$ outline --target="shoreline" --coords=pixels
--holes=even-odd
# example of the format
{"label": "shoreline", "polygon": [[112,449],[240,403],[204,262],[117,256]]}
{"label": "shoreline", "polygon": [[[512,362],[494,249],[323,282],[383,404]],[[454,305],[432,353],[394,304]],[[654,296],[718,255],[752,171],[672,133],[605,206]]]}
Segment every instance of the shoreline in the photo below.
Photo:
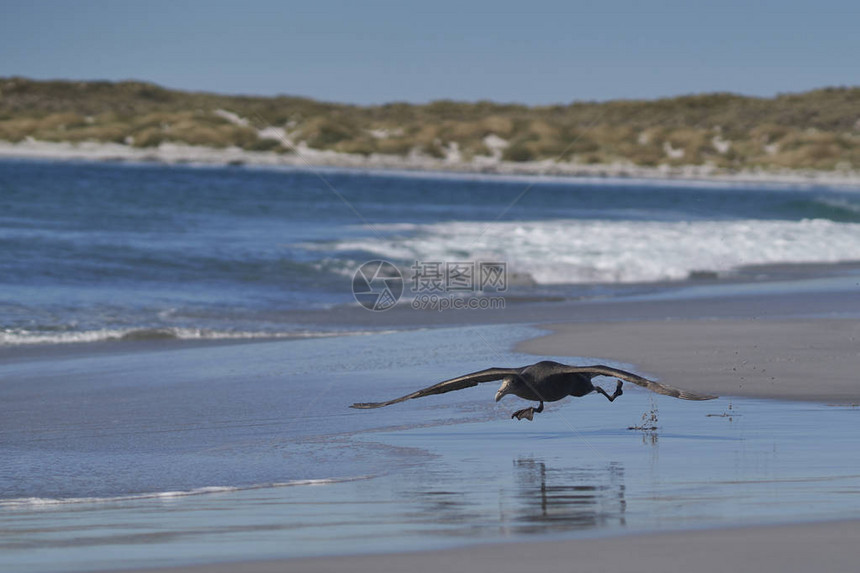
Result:
{"label": "shoreline", "polygon": [[114,162],[171,165],[278,167],[309,169],[320,168],[346,169],[362,172],[398,172],[460,176],[573,178],[573,179],[667,181],[696,183],[737,184],[751,183],[796,186],[860,186],[860,171],[775,170],[755,169],[731,172],[706,165],[694,165],[646,167],[629,164],[578,164],[549,160],[518,162],[505,161],[491,157],[480,157],[470,161],[439,159],[417,155],[403,156],[372,154],[368,156],[313,149],[301,146],[297,153],[281,154],[270,152],[248,151],[233,147],[223,149],[182,144],[164,143],[157,147],[139,148],[117,143],[87,142],[76,143],[40,141],[30,139],[19,142],[0,141],[0,159],[22,159],[56,161]]}
{"label": "shoreline", "polygon": [[[764,270],[771,278],[755,280],[743,274],[731,279],[654,283],[648,293],[638,294],[638,284],[627,294],[608,298],[570,297],[520,300],[514,296],[503,309],[466,311],[415,309],[405,302],[385,312],[372,313],[356,305],[342,305],[334,312],[323,309],[290,310],[278,317],[289,330],[259,336],[211,337],[154,336],[0,345],[0,359],[7,361],[48,360],[79,355],[131,354],[144,351],[298,342],[310,339],[374,336],[429,329],[450,329],[486,325],[526,325],[544,333],[519,342],[513,350],[536,356],[574,356],[628,363],[673,385],[682,385],[687,370],[705,371],[689,389],[707,393],[711,383],[723,394],[767,399],[860,402],[860,383],[855,391],[847,374],[837,381],[836,391],[821,395],[819,375],[837,376],[831,364],[816,361],[816,348],[808,340],[852,360],[860,371],[860,299],[855,295],[860,287],[860,266],[857,262],[750,268],[749,274]],[[761,364],[768,376],[744,367],[733,373],[726,365],[735,360],[748,364]],[[788,355],[778,344],[789,339],[794,355]],[[783,388],[773,378],[795,380]],[[728,384],[725,374],[744,379]],[[796,380],[798,374],[816,383]]]}
{"label": "shoreline", "polygon": [[[619,572],[660,571],[670,572],[744,570],[754,563],[762,573],[805,571],[815,568],[831,571],[853,571],[860,558],[860,548],[855,541],[860,532],[860,520],[813,520],[800,518],[796,521],[653,531],[596,532],[582,536],[472,544],[432,550],[257,560],[199,562],[179,566],[114,570],[126,573],[224,573],[238,569],[252,573],[273,573],[277,571],[317,572],[347,570],[359,573],[409,571],[419,573],[439,571],[439,567],[476,573],[513,573],[528,568],[550,572],[606,570]],[[519,342],[514,351],[545,355],[585,355],[633,363],[636,369],[685,388],[760,398],[832,402],[855,407],[860,391],[850,376],[860,367],[860,320],[847,318],[781,318],[699,319],[586,322],[532,323],[536,327],[553,332]]]}
{"label": "shoreline", "polygon": [[[554,332],[519,342],[514,350],[551,355],[584,355],[632,363],[639,372],[655,375],[672,385],[713,391],[713,384],[722,384],[728,395],[756,395],[755,384],[767,390],[770,398],[846,403],[860,395],[855,387],[852,395],[838,384],[849,384],[859,362],[855,342],[860,339],[860,318],[801,318],[767,314],[785,305],[760,294],[756,317],[713,319],[719,308],[711,301],[674,301],[669,307],[646,301],[592,305],[588,313],[580,313],[585,305],[552,305],[543,321],[524,320],[533,314],[527,310],[519,315],[523,322],[546,330],[551,315]],[[205,553],[185,557],[185,565],[124,569],[117,563],[113,571],[175,573],[229,572],[239,569],[253,573],[348,570],[357,572],[438,571],[440,567],[477,573],[512,573],[527,567],[548,572],[605,570],[618,571],[708,571],[743,570],[752,562],[764,573],[807,571],[814,567],[830,571],[852,571],[860,559],[860,548],[854,541],[860,533],[860,520],[817,521],[800,516],[787,523],[762,521],[754,525],[685,529],[608,531],[571,537],[560,534],[525,541],[509,540],[419,551],[301,557],[266,560],[221,560]],[[254,361],[264,367],[273,356],[282,356],[285,340],[268,347],[246,347],[241,355],[262,357]],[[128,347],[153,350],[175,348],[164,341],[131,341]],[[655,310],[663,317],[683,307],[693,315],[672,320],[647,316]],[[614,305],[616,314],[646,313],[637,319],[614,320],[603,314]],[[818,296],[812,294],[832,310],[840,308],[839,299]],[[769,377],[776,372],[778,381],[798,384],[791,396],[792,385],[771,384]],[[736,387],[739,376],[748,379],[743,388]],[[35,360],[52,360],[52,352],[48,352]],[[812,398],[796,391],[806,389],[816,393]],[[768,374],[760,373],[761,361],[765,361]],[[733,366],[743,370],[729,376]],[[820,379],[821,372],[834,374]]]}
{"label": "shoreline", "polygon": [[[860,301],[853,292],[813,292],[730,294],[705,298],[657,298],[523,303],[494,312],[452,313],[396,308],[384,313],[370,313],[360,308],[343,308],[336,318],[323,311],[307,311],[294,315],[296,325],[347,328],[324,338],[351,338],[359,328],[362,336],[394,335],[417,330],[458,329],[471,326],[492,325],[529,326],[539,334],[519,342],[511,350],[539,357],[587,357],[592,362],[603,360],[629,364],[639,372],[675,386],[699,392],[751,398],[847,404],[860,404],[860,384],[851,376],[860,369]],[[30,344],[0,346],[0,358],[9,363],[145,352],[301,342],[310,338],[273,336],[256,338],[106,340],[72,343]]]}
{"label": "shoreline", "polygon": [[[268,331],[209,331],[204,328],[183,328],[170,325],[129,327],[65,333],[65,337],[56,335],[40,340],[38,334],[12,342],[0,336],[0,359],[22,358],[43,352],[73,354],[78,351],[118,352],[151,347],[175,348],[194,346],[228,345],[283,340],[369,335],[396,331],[487,324],[516,324],[549,325],[559,322],[559,317],[575,322],[623,321],[702,318],[695,308],[706,309],[707,318],[744,318],[744,308],[755,307],[765,316],[780,318],[798,316],[797,308],[805,309],[802,315],[827,314],[835,308],[860,316],[860,306],[853,304],[852,294],[860,280],[860,261],[829,263],[779,263],[741,267],[728,276],[642,283],[594,283],[596,289],[615,289],[611,296],[571,292],[546,293],[510,292],[504,296],[506,303],[502,309],[439,310],[434,308],[414,309],[408,300],[401,301],[393,308],[381,313],[370,313],[356,304],[345,303],[326,308],[286,309],[275,313],[285,329]],[[822,300],[817,294],[823,292],[839,299]]]}

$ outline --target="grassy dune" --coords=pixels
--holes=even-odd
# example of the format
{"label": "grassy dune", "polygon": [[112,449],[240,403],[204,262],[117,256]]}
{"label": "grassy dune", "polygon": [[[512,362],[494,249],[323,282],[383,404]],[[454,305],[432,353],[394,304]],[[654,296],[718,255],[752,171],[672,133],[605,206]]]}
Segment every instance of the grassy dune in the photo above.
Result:
{"label": "grassy dune", "polygon": [[860,169],[860,88],[830,88],[763,99],[722,93],[653,100],[626,100],[531,107],[482,101],[473,103],[438,101],[422,105],[397,103],[375,106],[360,106],[320,102],[305,98],[233,96],[170,90],[145,82],[97,82],[37,81],[20,78],[0,78],[0,140],[89,141],[120,143],[137,147],[153,147],[165,142],[291,153],[293,145],[356,154],[419,155],[468,161],[482,155],[515,162],[550,159],[581,164],[627,163],[642,166],[710,165],[729,170],[750,168],[840,170]]}

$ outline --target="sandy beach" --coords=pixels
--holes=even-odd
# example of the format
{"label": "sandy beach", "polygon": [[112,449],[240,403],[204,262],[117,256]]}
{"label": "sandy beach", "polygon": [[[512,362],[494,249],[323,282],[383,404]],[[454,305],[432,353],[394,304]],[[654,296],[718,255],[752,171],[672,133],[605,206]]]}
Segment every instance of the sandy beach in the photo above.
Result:
{"label": "sandy beach", "polygon": [[[842,319],[701,320],[564,323],[549,326],[553,333],[520,343],[519,350],[535,354],[591,356],[633,362],[640,370],[685,388],[734,396],[856,404],[860,399],[856,373],[860,367],[857,339],[860,332],[860,320]],[[779,525],[756,525],[675,532],[619,534],[605,536],[519,543],[494,543],[431,551],[337,556],[303,559],[227,562],[156,569],[163,573],[223,572],[240,570],[257,573],[281,571],[311,572],[332,571],[437,571],[441,569],[501,573],[531,569],[550,572],[574,571],[661,572],[746,570],[753,566],[761,572],[854,571],[860,555],[856,541],[860,532],[860,520]],[[154,569],[117,569],[128,573]]]}
{"label": "sandy beach", "polygon": [[[576,355],[633,363],[638,370],[679,386],[724,395],[856,404],[860,399],[856,376],[860,363],[857,347],[860,321],[851,318],[837,319],[784,318],[751,320],[720,319],[614,322],[569,322],[546,326],[552,333],[521,342],[518,351],[551,356]],[[212,564],[202,553],[194,559],[200,564],[156,569],[164,573],[222,572],[239,570],[258,573],[281,571],[437,571],[440,567],[454,570],[512,572],[530,568],[543,571],[715,571],[755,569],[765,572],[806,571],[815,568],[828,571],[854,571],[860,555],[856,540],[860,530],[860,521],[766,525],[652,533],[636,531],[545,541],[481,544],[429,551],[233,562],[228,558]],[[236,345],[191,343],[186,350],[172,350],[162,342],[145,343],[122,360],[132,369],[152,362],[145,356],[153,351],[168,368],[182,372],[186,353],[192,364],[220,354],[227,361],[235,350],[263,365],[262,374],[286,342],[254,343]],[[94,358],[112,354],[96,348]],[[88,370],[98,377],[98,361]],[[700,305],[698,311],[707,314],[708,305]],[[117,569],[121,571],[146,571],[153,569]],[[58,358],[69,353],[58,347]],[[108,374],[116,368],[105,365]],[[192,380],[187,372],[181,379]]]}
{"label": "sandy beach", "polygon": [[299,146],[290,154],[249,151],[234,147],[215,148],[166,142],[154,148],[139,148],[117,143],[85,142],[78,143],[25,140],[17,143],[0,141],[0,158],[45,160],[207,165],[212,166],[238,165],[297,168],[328,168],[364,171],[401,172],[463,176],[468,174],[515,177],[547,176],[556,178],[599,179],[609,178],[660,181],[702,181],[726,184],[826,185],[855,187],[860,184],[860,173],[855,170],[826,171],[806,169],[755,169],[726,170],[707,165],[696,165],[647,167],[630,163],[588,164],[548,160],[516,162],[502,160],[496,157],[482,157],[469,161],[455,157],[439,159],[421,155],[402,156],[378,154],[364,155],[322,150]]}
{"label": "sandy beach", "polygon": [[518,347],[522,351],[538,354],[601,357],[627,361],[671,384],[702,392],[723,395],[857,404],[860,399],[860,322],[855,319],[809,319],[733,320],[706,320],[642,321],[619,323],[582,323],[549,325],[554,334],[524,342]]}
{"label": "sandy beach", "polygon": [[[718,393],[743,405],[743,397],[816,402],[834,406],[840,413],[851,416],[860,397],[856,374],[860,367],[857,339],[860,333],[855,307],[846,305],[844,318],[785,317],[748,319],[720,318],[586,322],[577,320],[537,326],[552,332],[520,342],[516,351],[545,356],[587,356],[616,363],[620,361],[666,382],[694,390]],[[279,571],[436,571],[440,568],[478,572],[512,572],[530,568],[542,571],[717,571],[755,569],[767,573],[817,570],[854,572],[860,553],[856,540],[860,530],[860,521],[848,520],[766,524],[752,517],[733,526],[650,532],[643,526],[588,535],[527,542],[479,543],[435,550],[339,555],[281,560],[212,560],[198,554],[193,564],[156,569],[121,568],[116,571],[159,571],[166,573],[226,572],[238,570],[260,573]],[[146,355],[152,352],[171,369],[181,369],[187,358],[191,364],[219,355],[229,362],[234,351],[263,365],[260,376],[288,341],[234,345],[193,343],[184,350],[170,350],[162,343],[146,343],[126,357],[143,365],[152,362]],[[673,301],[703,316],[714,314],[719,305]],[[759,297],[757,306],[765,316],[769,306],[780,309],[779,297]],[[577,305],[555,305],[556,317],[577,315]],[[499,422],[511,432],[541,431],[539,425],[509,426]],[[645,313],[649,302],[628,302],[626,308]],[[454,426],[445,439],[461,441],[464,437]],[[603,409],[604,403],[593,403],[588,409]],[[566,404],[565,412],[581,405]],[[403,443],[421,444],[409,437]],[[636,392],[623,399],[636,400]],[[441,329],[441,338],[452,336]],[[525,322],[527,312],[517,317]]]}
{"label": "sandy beach", "polygon": [[[521,343],[518,350],[540,355],[590,356],[627,361],[667,382],[695,390],[737,396],[853,404],[860,402],[860,341],[860,321],[853,319],[720,320],[645,321],[602,323],[562,323],[549,326],[553,333]],[[860,558],[860,520],[782,525],[768,525],[522,543],[503,543],[435,551],[235,563],[160,569],[164,573],[226,572],[238,570],[260,573],[280,571],[413,571],[417,573],[440,570],[504,573],[529,569],[551,572],[573,571],[656,572],[755,570],[764,572],[855,571]]]}

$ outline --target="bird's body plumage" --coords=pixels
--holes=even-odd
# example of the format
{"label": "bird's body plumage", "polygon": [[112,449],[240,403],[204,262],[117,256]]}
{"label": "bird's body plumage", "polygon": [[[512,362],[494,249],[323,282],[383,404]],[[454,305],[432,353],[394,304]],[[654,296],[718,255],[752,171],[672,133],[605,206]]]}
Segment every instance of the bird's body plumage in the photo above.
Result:
{"label": "bird's body plumage", "polygon": [[[507,394],[512,394],[527,400],[540,402],[540,409],[530,408],[516,412],[513,417],[531,419],[533,413],[542,411],[543,403],[558,401],[568,396],[581,397],[596,391],[602,394],[612,401],[621,394],[621,380],[633,383],[658,393],[688,400],[707,400],[717,397],[693,393],[647,379],[626,371],[602,365],[579,367],[566,365],[551,361],[543,361],[519,368],[491,368],[447,380],[398,398],[382,402],[360,403],[353,404],[352,408],[367,409],[383,407],[408,400],[476,386],[481,383],[502,380],[502,385],[496,395],[497,401]],[[592,379],[597,376],[606,376],[619,378],[615,393],[611,396],[601,388],[593,385]]]}

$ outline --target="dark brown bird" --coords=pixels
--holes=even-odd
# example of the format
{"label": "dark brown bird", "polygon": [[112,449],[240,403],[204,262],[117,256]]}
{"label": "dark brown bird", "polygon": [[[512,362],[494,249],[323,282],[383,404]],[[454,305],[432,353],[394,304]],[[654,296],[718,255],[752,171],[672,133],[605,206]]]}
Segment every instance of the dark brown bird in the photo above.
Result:
{"label": "dark brown bird", "polygon": [[[512,418],[533,420],[533,415],[543,411],[544,402],[553,402],[569,396],[581,397],[596,391],[605,396],[611,402],[622,394],[622,380],[630,382],[657,393],[688,400],[710,400],[718,396],[698,394],[656,382],[622,370],[602,365],[584,366],[570,366],[551,361],[543,361],[519,368],[491,368],[448,380],[389,401],[353,404],[351,408],[366,409],[379,408],[408,400],[472,387],[481,383],[502,380],[502,384],[495,396],[496,402],[509,393],[527,400],[538,401],[540,406],[526,408],[513,413]],[[611,395],[602,388],[593,384],[592,379],[597,376],[606,376],[618,378],[615,391]]]}

